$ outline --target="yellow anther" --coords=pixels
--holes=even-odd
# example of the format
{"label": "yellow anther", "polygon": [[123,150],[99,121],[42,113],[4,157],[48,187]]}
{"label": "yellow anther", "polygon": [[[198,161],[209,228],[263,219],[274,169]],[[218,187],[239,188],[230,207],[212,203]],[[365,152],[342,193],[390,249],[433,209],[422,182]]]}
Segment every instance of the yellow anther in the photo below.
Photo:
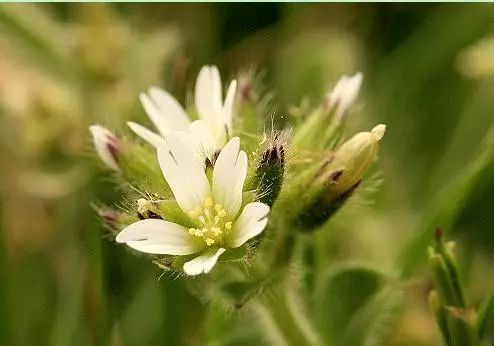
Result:
{"label": "yellow anther", "polygon": [[221,229],[218,227],[211,227],[211,231],[217,236],[221,235],[222,233]]}
{"label": "yellow anther", "polygon": [[205,208],[209,208],[213,206],[213,200],[209,197],[205,199],[204,204]]}
{"label": "yellow anther", "polygon": [[195,235],[196,229],[194,228],[189,228],[188,233],[191,235]]}
{"label": "yellow anther", "polygon": [[218,212],[223,209],[222,205],[217,203],[215,206],[215,210]]}
{"label": "yellow anther", "polygon": [[218,216],[221,217],[225,217],[227,213],[226,213],[225,209],[221,209],[223,210],[218,211]]}
{"label": "yellow anther", "polygon": [[225,222],[225,227],[228,231],[229,230],[232,228],[232,222],[228,222],[226,224]]}
{"label": "yellow anther", "polygon": [[207,245],[208,246],[210,246],[215,243],[214,239],[208,238],[206,238],[205,241]]}

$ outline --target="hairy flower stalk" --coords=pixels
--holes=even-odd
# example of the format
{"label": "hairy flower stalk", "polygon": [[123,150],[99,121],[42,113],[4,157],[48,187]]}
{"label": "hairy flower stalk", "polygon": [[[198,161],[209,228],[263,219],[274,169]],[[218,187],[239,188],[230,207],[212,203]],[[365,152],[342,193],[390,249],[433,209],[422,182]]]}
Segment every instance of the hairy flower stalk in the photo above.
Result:
{"label": "hairy flower stalk", "polygon": [[156,148],[165,144],[165,136],[178,132],[186,138],[185,142],[193,148],[197,155],[201,157],[205,156],[212,159],[213,155],[225,145],[232,132],[232,120],[234,100],[237,84],[235,80],[230,83],[223,103],[221,78],[218,69],[214,66],[204,66],[200,71],[196,81],[194,94],[195,106],[199,120],[194,120],[175,99],[166,91],[156,87],[149,88],[148,93],[140,93],[140,100],[148,116],[158,131],[156,133],[137,123],[129,122],[128,125],[136,134]]}
{"label": "hairy flower stalk", "polygon": [[96,151],[102,162],[110,168],[117,171],[120,170],[118,162],[118,156],[120,148],[119,140],[116,135],[106,128],[100,125],[93,125],[89,127],[89,129],[93,137],[93,141]]}
{"label": "hairy flower stalk", "polygon": [[312,179],[308,186],[301,186],[304,191],[300,191],[301,195],[305,195],[305,207],[300,216],[300,222],[309,228],[319,225],[328,219],[348,198],[359,184],[369,168],[375,161],[377,157],[379,149],[379,142],[385,134],[385,125],[376,125],[370,132],[362,132],[357,134],[346,142],[326,161],[321,164],[315,173],[311,173]]}
{"label": "hairy flower stalk", "polygon": [[[196,257],[186,262],[182,267],[187,276],[210,272],[222,254],[228,249],[237,248],[263,231],[267,223],[267,217],[270,209],[268,205],[260,202],[251,202],[244,205],[242,199],[243,187],[247,172],[247,154],[240,150],[240,142],[238,138],[232,138],[222,150],[215,161],[211,178],[206,175],[205,165],[193,158],[194,154],[191,149],[179,134],[167,136],[165,145],[158,147],[158,158],[164,176],[171,189],[182,214],[182,224],[160,219],[153,218],[141,220],[130,225],[120,232],[116,238],[117,242],[126,243],[129,247],[145,253],[178,256],[196,255]],[[145,202],[141,202],[147,212],[153,207]]]}

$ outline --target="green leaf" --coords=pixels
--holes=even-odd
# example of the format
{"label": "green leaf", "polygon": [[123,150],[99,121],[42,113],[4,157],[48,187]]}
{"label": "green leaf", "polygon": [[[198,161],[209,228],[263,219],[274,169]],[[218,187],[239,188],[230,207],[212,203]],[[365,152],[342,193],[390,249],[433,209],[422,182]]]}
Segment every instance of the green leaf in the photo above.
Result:
{"label": "green leaf", "polygon": [[358,311],[352,319],[346,329],[344,337],[340,345],[343,346],[359,346],[357,345],[370,346],[383,345],[386,338],[387,338],[397,316],[401,310],[403,303],[403,292],[400,288],[392,286],[386,286],[375,295],[363,306]]}
{"label": "green leaf", "polygon": [[349,325],[362,307],[371,300],[379,291],[383,286],[385,282],[385,277],[381,274],[374,270],[366,267],[355,266],[351,267],[340,268],[327,272],[320,281],[316,289],[315,296],[314,307],[317,323],[321,334],[327,343],[338,345],[344,340],[348,330]]}

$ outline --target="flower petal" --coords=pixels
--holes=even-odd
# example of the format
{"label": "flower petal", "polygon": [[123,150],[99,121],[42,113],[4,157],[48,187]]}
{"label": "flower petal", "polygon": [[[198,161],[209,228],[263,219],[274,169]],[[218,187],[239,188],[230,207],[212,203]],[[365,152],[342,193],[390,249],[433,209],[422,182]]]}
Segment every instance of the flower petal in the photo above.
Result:
{"label": "flower petal", "polygon": [[190,126],[189,132],[195,145],[195,149],[203,160],[208,157],[211,161],[214,155],[217,148],[215,141],[214,136],[211,130],[204,121],[200,120],[195,120]]}
{"label": "flower petal", "polygon": [[177,134],[171,134],[166,139],[168,149],[163,147],[158,148],[158,160],[164,176],[172,191],[181,209],[187,213],[199,205],[203,203],[205,199],[211,195],[209,183],[204,170],[204,165],[196,159],[193,151],[190,147],[190,143],[186,144],[183,138]]}
{"label": "flower petal", "polygon": [[237,85],[237,84],[236,80],[232,80],[230,84],[227,91],[225,100],[222,111],[223,111],[223,120],[226,125],[229,132],[231,132],[232,128],[232,124],[233,112],[234,101]]}
{"label": "flower petal", "polygon": [[165,136],[173,131],[186,129],[189,123],[187,115],[179,103],[168,93],[156,87],[149,88],[148,94],[144,93],[139,94],[140,100],[147,114],[162,136]]}
{"label": "flower petal", "polygon": [[224,248],[220,248],[215,251],[210,251],[202,255],[197,257],[190,261],[185,263],[183,267],[184,271],[187,275],[192,276],[198,275],[204,273],[206,274],[209,273],[217,262],[218,258],[226,251]]}
{"label": "flower petal", "polygon": [[166,146],[166,143],[163,137],[151,131],[145,127],[141,125],[134,122],[127,122],[127,124],[133,132],[156,148],[160,146]]}
{"label": "flower petal", "polygon": [[335,114],[335,119],[341,120],[347,111],[353,104],[357,97],[362,84],[363,78],[363,74],[360,72],[350,77],[345,75],[340,78],[337,83],[333,89],[328,95],[328,108],[336,107]]}
{"label": "flower petal", "polygon": [[254,202],[246,205],[239,217],[233,226],[232,233],[234,236],[231,246],[234,247],[238,247],[244,244],[248,240],[256,236],[262,232],[266,226],[268,221],[267,215],[269,214],[270,208],[266,204],[258,202]]}
{"label": "flower petal", "polygon": [[213,180],[212,185],[214,198],[216,202],[222,204],[231,218],[235,217],[240,209],[242,201],[242,192],[247,172],[247,156],[245,152],[240,150],[240,141],[238,137],[234,137],[228,142],[221,152],[216,161],[213,172]]}
{"label": "flower petal", "polygon": [[163,220],[153,219],[145,219],[134,223],[128,226],[117,235],[116,241],[120,243],[125,243],[132,248],[142,252],[154,254],[185,255],[193,254],[198,250],[194,248],[192,240],[186,228],[177,224]]}
{"label": "flower petal", "polygon": [[106,128],[100,125],[93,125],[89,127],[89,129],[92,135],[95,148],[97,153],[100,158],[106,165],[115,170],[120,170],[115,156],[115,150],[117,150],[118,143],[117,137],[110,131]]}
{"label": "flower petal", "polygon": [[198,75],[195,87],[195,103],[200,119],[204,120],[216,127],[223,126],[221,121],[222,99],[221,81],[218,69],[214,66],[203,66]]}
{"label": "flower petal", "polygon": [[166,118],[168,127],[173,131],[181,130],[185,130],[189,127],[190,121],[188,115],[180,104],[174,97],[164,90],[160,88],[156,87],[151,87],[148,91],[149,95],[154,102],[156,106],[160,111],[162,115]]}

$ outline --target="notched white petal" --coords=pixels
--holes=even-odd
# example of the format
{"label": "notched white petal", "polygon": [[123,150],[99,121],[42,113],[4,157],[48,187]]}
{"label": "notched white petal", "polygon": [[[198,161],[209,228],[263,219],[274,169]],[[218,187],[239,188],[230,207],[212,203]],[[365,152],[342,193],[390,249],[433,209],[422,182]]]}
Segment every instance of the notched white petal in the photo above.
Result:
{"label": "notched white petal", "polygon": [[153,254],[186,255],[193,254],[197,252],[194,246],[191,237],[188,233],[186,228],[177,224],[163,220],[151,219],[147,219],[133,223],[122,230],[116,237],[117,242],[126,244],[133,249],[143,252]]}
{"label": "notched white petal", "polygon": [[157,148],[161,146],[166,146],[166,143],[163,137],[151,131],[145,127],[141,125],[134,122],[127,122],[127,124],[132,131],[137,135],[150,144],[156,148]]}
{"label": "notched white petal", "polygon": [[172,191],[178,204],[184,212],[188,213],[196,207],[204,202],[205,199],[210,196],[210,189],[209,182],[204,171],[204,167],[202,163],[197,160],[194,153],[188,144],[184,143],[183,138],[181,139],[179,135],[171,135],[166,138],[168,149],[158,147],[158,160],[164,176]]}
{"label": "notched white petal", "polygon": [[268,216],[270,209],[266,204],[258,202],[254,202],[246,205],[239,217],[233,226],[232,233],[234,237],[231,246],[234,247],[239,247],[249,240],[260,234],[266,227],[268,220]]}
{"label": "notched white petal", "polygon": [[186,130],[190,122],[188,116],[183,108],[177,100],[170,94],[164,90],[160,88],[156,87],[152,87],[148,89],[148,94],[158,110],[159,110],[162,116],[165,120],[167,128],[173,131]]}
{"label": "notched white petal", "polygon": [[223,205],[230,217],[236,217],[242,202],[242,192],[247,172],[247,157],[246,153],[240,150],[240,141],[238,137],[234,137],[228,142],[219,155],[214,166],[212,187],[215,200]]}
{"label": "notched white petal", "polygon": [[205,274],[209,273],[217,262],[219,257],[226,251],[224,248],[220,248],[215,251],[210,251],[202,255],[197,257],[190,261],[185,263],[183,267],[185,273],[190,276],[193,276],[201,274]]}
{"label": "notched white petal", "polygon": [[228,89],[223,107],[223,121],[227,128],[230,133],[232,129],[233,108],[234,104],[234,100],[236,92],[237,84],[236,80],[233,80],[230,84]]}

